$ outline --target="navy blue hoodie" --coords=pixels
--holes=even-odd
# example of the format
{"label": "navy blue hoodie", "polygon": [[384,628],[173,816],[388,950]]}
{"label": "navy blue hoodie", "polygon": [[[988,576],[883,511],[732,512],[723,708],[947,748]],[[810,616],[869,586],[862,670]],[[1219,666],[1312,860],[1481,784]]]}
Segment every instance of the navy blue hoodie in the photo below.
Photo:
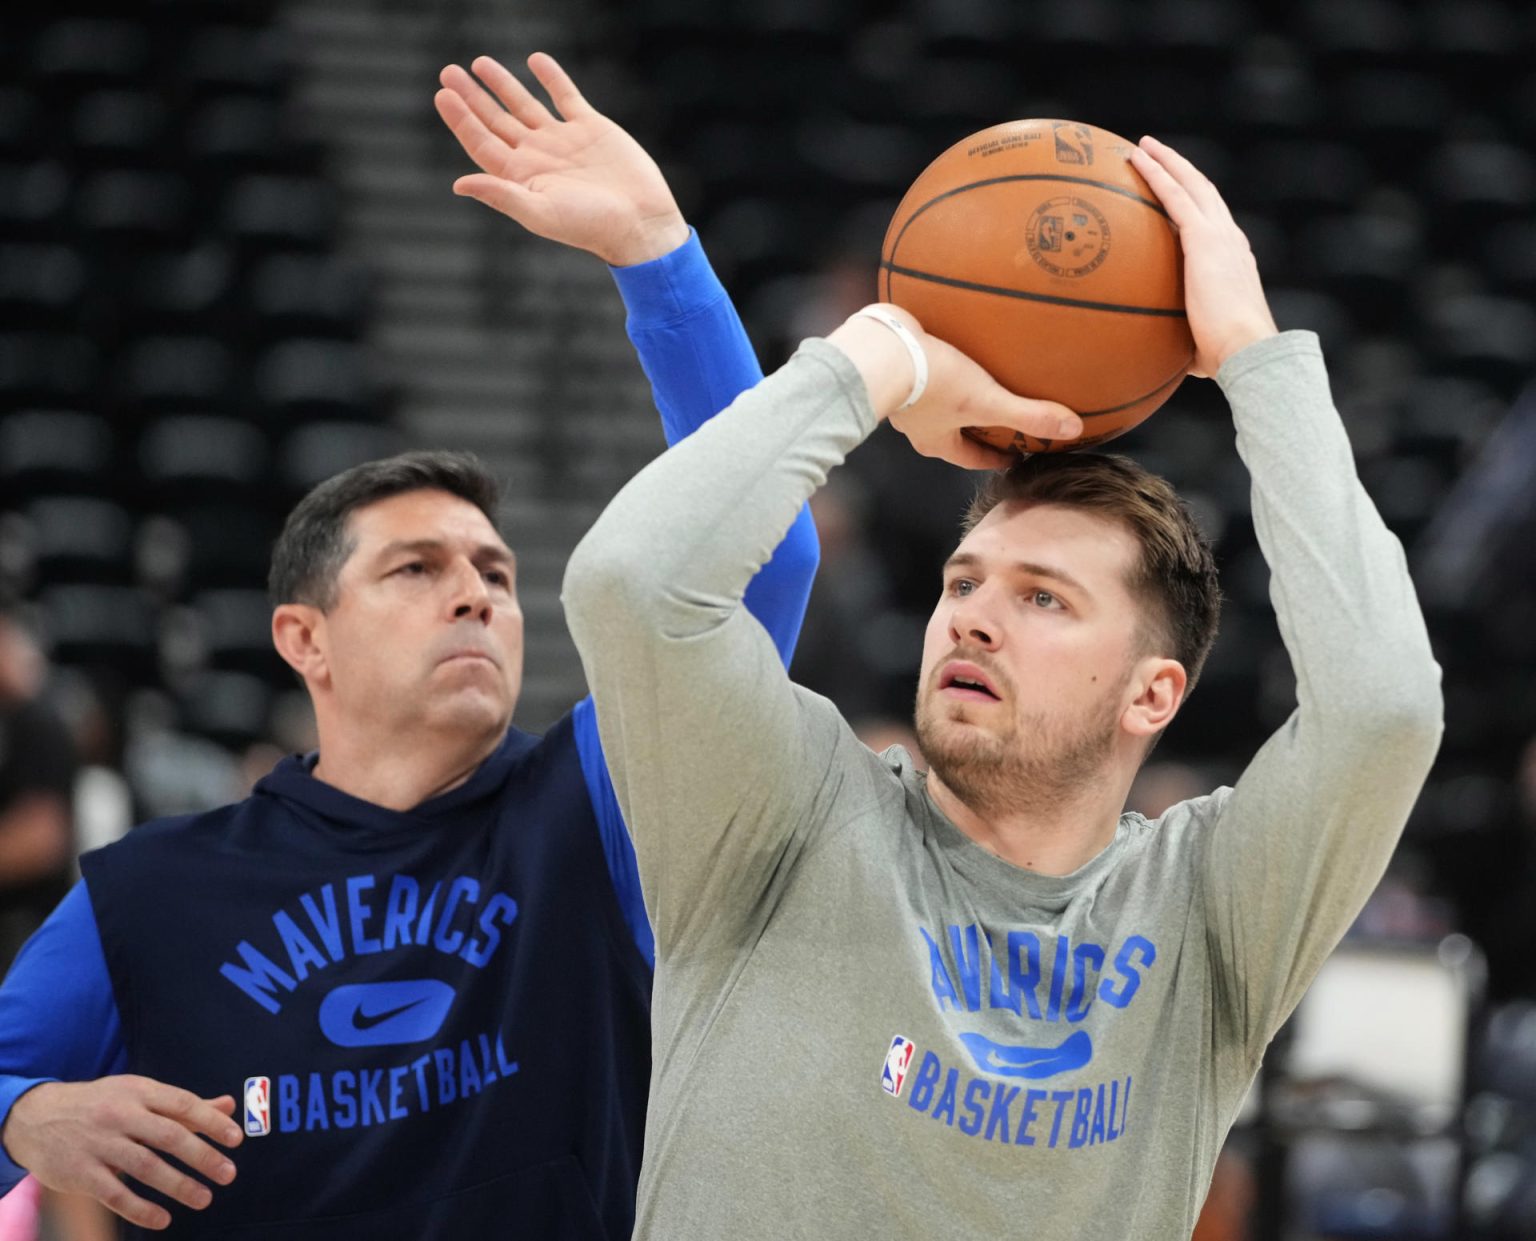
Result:
{"label": "navy blue hoodie", "polygon": [[[541,740],[514,730],[466,784],[402,814],[356,799],[313,778],[300,759],[285,760],[241,803],[205,814],[152,823],[82,860],[119,1008],[130,1070],[209,1096],[234,1094],[248,1128],[236,1179],[201,1213],[178,1211],[180,1237],[236,1236],[251,1228],[265,1238],[623,1238],[629,1236],[649,1066],[649,974],[614,894],[568,716]],[[282,1226],[302,1202],[302,1220]]]}

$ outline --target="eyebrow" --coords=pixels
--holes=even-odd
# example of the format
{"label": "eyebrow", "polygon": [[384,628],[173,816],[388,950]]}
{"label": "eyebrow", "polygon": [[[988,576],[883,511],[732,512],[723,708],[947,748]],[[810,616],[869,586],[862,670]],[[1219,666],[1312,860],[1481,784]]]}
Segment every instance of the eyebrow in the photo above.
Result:
{"label": "eyebrow", "polygon": [[[376,560],[382,561],[403,553],[420,554],[443,551],[446,545],[440,540],[426,538],[413,540],[395,540],[385,545],[376,555]],[[516,556],[510,549],[498,544],[483,543],[476,546],[471,557],[478,561],[491,561],[516,566]]]}
{"label": "eyebrow", "polygon": [[[1020,560],[1012,563],[1009,569],[1054,580],[1085,594],[1091,593],[1086,586],[1064,570],[1057,567],[1033,561]],[[952,569],[981,567],[981,558],[970,552],[955,552],[945,563],[942,571],[947,575]]]}

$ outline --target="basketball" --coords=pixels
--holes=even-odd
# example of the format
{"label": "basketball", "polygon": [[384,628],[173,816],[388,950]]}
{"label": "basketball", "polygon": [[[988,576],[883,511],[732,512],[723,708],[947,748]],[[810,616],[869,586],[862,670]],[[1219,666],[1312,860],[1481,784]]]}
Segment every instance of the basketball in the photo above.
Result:
{"label": "basketball", "polygon": [[1168,399],[1190,367],[1195,352],[1184,309],[1181,253],[1175,229],[1154,193],[1128,160],[1133,143],[1109,131],[1077,122],[1038,119],[1008,122],[978,132],[947,149],[922,172],[901,201],[884,238],[879,275],[880,297],[913,313],[927,331],[965,352],[1009,389],[1023,396],[1058,400],[1084,419],[1084,435],[1069,441],[1042,440],[1000,427],[969,428],[967,434],[996,447],[1022,452],[1060,451],[1102,443],[1141,423]]}

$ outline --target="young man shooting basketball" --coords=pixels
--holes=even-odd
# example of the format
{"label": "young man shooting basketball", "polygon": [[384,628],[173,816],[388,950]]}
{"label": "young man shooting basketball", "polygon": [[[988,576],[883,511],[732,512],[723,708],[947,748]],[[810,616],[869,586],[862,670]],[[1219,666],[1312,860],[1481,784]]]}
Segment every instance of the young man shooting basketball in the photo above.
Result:
{"label": "young man shooting basketball", "polygon": [[1400,550],[1359,486],[1313,335],[1276,333],[1248,246],[1215,188],[1174,151],[1147,139],[1133,158],[1180,228],[1197,373],[1217,377],[1231,403],[1281,627],[1297,673],[1299,706],[1232,787],[1175,807],[1156,823],[1119,813],[1135,770],[1192,685],[1214,633],[1218,595],[1209,551],[1168,486],[1126,461],[1090,456],[1028,459],[997,479],[948,565],[925,643],[916,708],[928,775],[897,750],[870,755],[827,702],[795,687],[740,604],[745,583],[826,473],[888,416],[924,451],[970,465],[995,462],[960,429],[993,422],[1056,438],[1061,410],[1004,393],[973,364],[893,308],[854,317],[644,471],[616,499],[572,558],[564,588],[656,936],[655,1061],[637,1237],[1179,1238],[1189,1236],[1222,1141],[1269,1041],[1379,878],[1439,742],[1439,678]]}

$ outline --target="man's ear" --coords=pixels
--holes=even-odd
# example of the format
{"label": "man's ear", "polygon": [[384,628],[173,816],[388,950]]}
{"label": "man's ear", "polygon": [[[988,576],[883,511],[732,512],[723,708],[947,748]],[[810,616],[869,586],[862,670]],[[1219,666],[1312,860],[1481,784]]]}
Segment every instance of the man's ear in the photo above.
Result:
{"label": "man's ear", "polygon": [[291,666],[312,690],[329,683],[329,663],[325,613],[319,608],[308,604],[288,603],[277,606],[271,620],[273,642],[279,656]]}
{"label": "man's ear", "polygon": [[1136,694],[1122,714],[1122,724],[1132,735],[1150,737],[1161,731],[1173,719],[1182,703],[1188,683],[1187,671],[1179,661],[1162,657],[1149,657],[1138,662],[1133,677]]}

